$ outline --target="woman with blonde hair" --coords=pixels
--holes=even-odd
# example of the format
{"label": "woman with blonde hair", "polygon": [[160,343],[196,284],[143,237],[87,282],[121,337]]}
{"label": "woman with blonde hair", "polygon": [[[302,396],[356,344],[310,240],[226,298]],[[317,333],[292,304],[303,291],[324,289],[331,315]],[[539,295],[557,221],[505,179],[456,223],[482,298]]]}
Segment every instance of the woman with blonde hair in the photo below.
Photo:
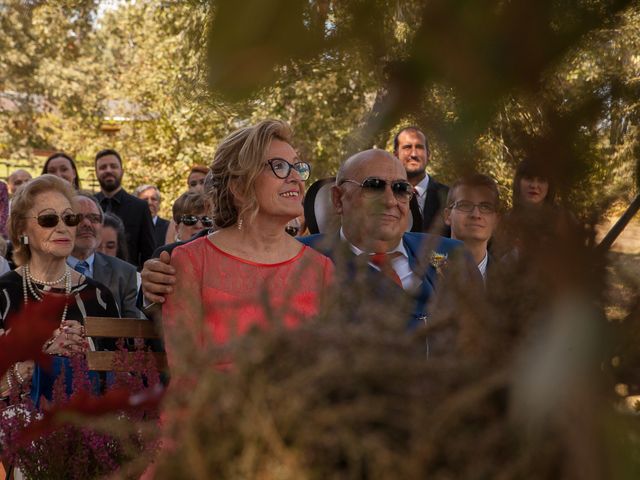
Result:
{"label": "woman with blonde hair", "polygon": [[186,330],[195,336],[195,341],[212,340],[216,343],[224,343],[235,335],[242,334],[255,325],[265,326],[270,319],[277,319],[287,327],[292,327],[318,314],[321,300],[333,273],[333,265],[329,259],[297,241],[285,231],[286,223],[303,214],[304,181],[309,178],[310,166],[299,158],[291,143],[291,130],[286,123],[276,120],[265,120],[253,126],[242,128],[232,133],[221,142],[211,163],[212,187],[207,193],[211,198],[217,231],[178,247],[173,251],[171,262],[176,269],[176,287],[164,306],[165,337],[171,361],[172,341],[179,322],[187,321]]}
{"label": "woman with blonde hair", "polygon": [[7,330],[16,321],[37,322],[37,318],[26,318],[19,315],[20,311],[30,303],[41,302],[50,295],[58,295],[64,297],[64,310],[51,315],[59,315],[59,326],[43,347],[43,351],[53,357],[52,369],[48,371],[35,367],[32,361],[17,363],[0,380],[0,388],[5,396],[11,388],[18,387],[24,391],[30,391],[32,398],[37,402],[42,394],[50,400],[54,381],[61,372],[65,371],[67,393],[72,391],[69,357],[86,351],[90,344],[84,333],[83,323],[86,316],[119,316],[117,307],[110,291],[105,287],[69,267],[66,262],[73,248],[76,234],[76,228],[83,216],[74,212],[73,204],[74,191],[71,184],[56,176],[45,174],[33,180],[17,191],[12,201],[10,220],[10,234],[14,247],[13,256],[18,268],[0,277],[0,329]]}

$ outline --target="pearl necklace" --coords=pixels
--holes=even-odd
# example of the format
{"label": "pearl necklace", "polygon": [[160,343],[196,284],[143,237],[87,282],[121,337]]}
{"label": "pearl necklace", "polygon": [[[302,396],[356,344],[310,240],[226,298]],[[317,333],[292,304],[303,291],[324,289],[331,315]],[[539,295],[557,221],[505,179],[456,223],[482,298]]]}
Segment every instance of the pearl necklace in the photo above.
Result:
{"label": "pearl necklace", "polygon": [[27,305],[28,301],[28,291],[38,301],[42,301],[43,297],[43,293],[38,291],[39,289],[34,285],[35,283],[48,286],[52,286],[65,281],[65,304],[61,319],[61,324],[65,321],[68,310],[68,297],[71,291],[71,270],[69,266],[65,264],[65,273],[59,279],[49,282],[38,280],[31,275],[30,269],[28,263],[23,266],[22,275],[23,285],[24,305]]}

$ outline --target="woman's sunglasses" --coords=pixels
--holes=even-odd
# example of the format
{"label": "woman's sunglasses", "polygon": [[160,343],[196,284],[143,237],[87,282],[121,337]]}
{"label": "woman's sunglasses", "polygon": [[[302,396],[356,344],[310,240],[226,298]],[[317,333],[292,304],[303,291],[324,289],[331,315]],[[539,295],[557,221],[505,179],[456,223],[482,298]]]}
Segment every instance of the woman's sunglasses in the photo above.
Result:
{"label": "woman's sunglasses", "polygon": [[66,213],[60,215],[56,213],[48,213],[36,216],[26,217],[23,218],[36,218],[38,225],[44,228],[51,228],[56,227],[61,219],[66,226],[73,227],[77,226],[82,220],[82,214]]}
{"label": "woman's sunglasses", "polygon": [[213,226],[214,222],[212,218],[208,216],[185,215],[181,215],[179,223],[183,223],[186,226],[192,226],[196,225],[200,220],[202,226],[208,228]]}

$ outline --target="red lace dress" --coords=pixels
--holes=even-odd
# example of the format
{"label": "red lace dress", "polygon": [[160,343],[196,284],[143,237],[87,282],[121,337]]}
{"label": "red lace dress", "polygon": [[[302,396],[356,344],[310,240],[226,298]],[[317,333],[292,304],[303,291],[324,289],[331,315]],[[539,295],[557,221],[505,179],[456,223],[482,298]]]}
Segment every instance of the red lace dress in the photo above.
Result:
{"label": "red lace dress", "polygon": [[254,325],[264,326],[271,321],[282,321],[285,326],[290,328],[317,314],[322,295],[334,274],[331,260],[312,249],[301,244],[300,251],[291,259],[277,264],[261,264],[241,259],[219,249],[206,236],[176,248],[172,254],[171,263],[176,269],[176,286],[173,293],[167,297],[163,310],[163,322],[165,326],[165,337],[172,335],[172,329],[186,327],[195,336],[194,341],[199,342],[209,339],[221,344],[234,336],[243,334]]}

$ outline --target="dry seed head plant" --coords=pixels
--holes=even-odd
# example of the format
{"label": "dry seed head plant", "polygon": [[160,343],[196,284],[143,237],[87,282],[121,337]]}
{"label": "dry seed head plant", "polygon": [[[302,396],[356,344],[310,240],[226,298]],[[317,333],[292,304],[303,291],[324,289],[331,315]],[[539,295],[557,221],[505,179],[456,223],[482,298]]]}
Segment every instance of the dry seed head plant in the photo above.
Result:
{"label": "dry seed head plant", "polygon": [[[542,238],[529,238],[518,246],[518,255],[496,266],[488,280],[486,292],[472,285],[464,256],[447,263],[426,326],[412,333],[405,330],[410,306],[380,293],[365,270],[337,257],[337,283],[320,317],[294,330],[284,329],[275,318],[267,330],[254,330],[223,348],[212,346],[196,351],[187,337],[176,342],[175,357],[179,367],[198,375],[188,391],[175,389],[164,404],[168,415],[163,437],[172,439],[171,445],[157,461],[157,479],[190,478],[325,479],[450,478],[545,479],[585,479],[636,478],[640,471],[639,416],[620,408],[613,388],[623,374],[605,369],[612,347],[619,344],[604,314],[605,256],[597,254],[578,227],[550,243]],[[216,360],[233,357],[233,367],[223,371],[215,368]],[[637,325],[637,307],[628,321]],[[628,360],[628,350],[617,353]]]}

